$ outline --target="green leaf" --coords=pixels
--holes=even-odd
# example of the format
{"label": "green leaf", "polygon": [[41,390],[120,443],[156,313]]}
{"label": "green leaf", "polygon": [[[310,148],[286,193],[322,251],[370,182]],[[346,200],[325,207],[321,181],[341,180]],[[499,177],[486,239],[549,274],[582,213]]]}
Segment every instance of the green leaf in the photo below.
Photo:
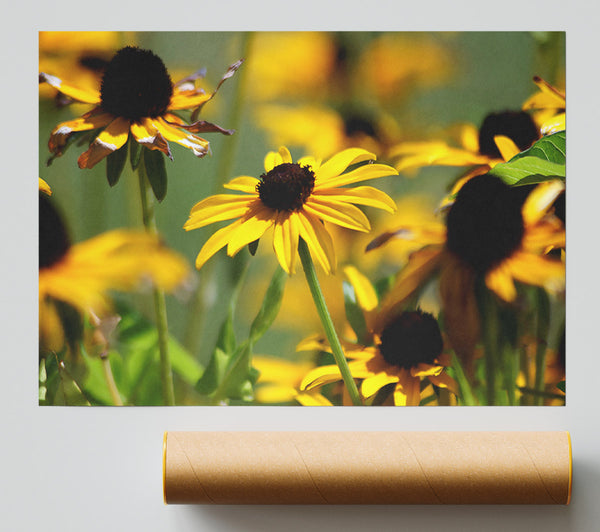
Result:
{"label": "green leaf", "polygon": [[142,153],[142,146],[136,141],[130,138],[130,163],[132,170],[136,170],[139,165],[141,159]]}
{"label": "green leaf", "polygon": [[251,256],[255,256],[256,252],[258,248],[259,243],[259,239],[256,240],[248,244],[248,250]]}
{"label": "green leaf", "polygon": [[514,157],[509,162],[522,158],[529,157],[529,156],[564,165],[566,164],[566,131],[561,131],[551,135],[545,136],[536,142],[528,149],[518,154]]}
{"label": "green leaf", "polygon": [[539,182],[540,178],[549,177],[565,179],[565,164],[557,163],[541,159],[537,157],[529,156],[496,165],[489,173],[501,179],[508,184],[512,185],[528,177],[532,176],[532,182]]}
{"label": "green leaf", "polygon": [[160,202],[166,197],[167,189],[167,174],[163,154],[159,151],[146,149],[143,153],[144,164],[146,175],[156,198]]}
{"label": "green leaf", "polygon": [[288,276],[282,268],[278,266],[272,278],[263,300],[262,305],[251,326],[249,337],[249,342],[253,344],[269,329],[276,317],[279,311],[284,292],[285,286]]}
{"label": "green leaf", "polygon": [[473,394],[471,387],[465,374],[461,364],[457,357],[453,352],[452,359],[452,369],[456,380],[459,386],[460,394],[460,398],[465,406],[475,406],[478,404],[477,400]]}
{"label": "green leaf", "polygon": [[117,184],[124,168],[127,157],[127,141],[121,148],[107,156],[106,171],[106,175],[108,182],[111,187]]}
{"label": "green leaf", "polygon": [[366,323],[363,312],[358,303],[353,286],[344,280],[343,285],[345,312],[348,322],[355,333],[359,342],[361,342],[365,340],[367,336],[367,330]]}
{"label": "green leaf", "polygon": [[224,376],[231,357],[221,349],[216,348],[203,375],[202,376],[195,386],[196,391],[203,395],[212,395],[217,389]]}
{"label": "green leaf", "polygon": [[566,393],[566,383],[564,380],[556,384],[556,387],[563,392]]}
{"label": "green leaf", "polygon": [[250,385],[250,390],[252,389],[250,360],[252,351],[249,343],[245,341],[231,358],[222,380],[214,395],[215,399],[224,399],[222,398],[247,400],[253,393],[248,391],[248,382]]}

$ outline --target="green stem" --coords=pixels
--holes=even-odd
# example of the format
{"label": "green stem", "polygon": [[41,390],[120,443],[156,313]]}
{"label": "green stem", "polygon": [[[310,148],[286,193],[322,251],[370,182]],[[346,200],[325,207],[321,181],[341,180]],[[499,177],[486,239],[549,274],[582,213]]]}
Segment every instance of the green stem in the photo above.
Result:
{"label": "green stem", "polygon": [[[549,329],[550,317],[550,313],[548,297],[543,288],[536,289],[537,297],[537,301],[538,317],[536,331],[536,338],[537,344],[536,348],[535,371],[535,376],[534,389],[539,392],[543,392],[545,388],[545,379],[547,340]],[[542,406],[544,397],[540,394],[534,397],[534,406]]]}
{"label": "green stem", "polygon": [[[192,353],[196,353],[203,332],[206,315],[207,300],[206,293],[208,287],[214,282],[215,266],[217,258],[205,265],[199,283],[191,301],[183,342],[184,346]],[[236,133],[223,141],[223,148],[220,153],[217,169],[216,178],[213,182],[213,193],[217,192],[221,186],[231,175],[237,149],[239,133]],[[238,130],[242,114],[243,90],[247,77],[245,65],[242,65],[236,74],[237,80],[230,102],[228,116],[225,123],[226,127]],[[242,33],[241,53],[243,58],[248,58],[252,40],[252,33]],[[206,229],[202,236],[206,236]]]}
{"label": "green stem", "polygon": [[104,375],[111,397],[115,406],[124,406],[114,378],[111,367],[108,355],[107,353],[102,353],[100,356],[102,363]]}
{"label": "green stem", "polygon": [[[172,372],[168,346],[168,329],[165,296],[163,291],[155,287],[153,293],[160,360],[160,372],[162,387],[163,403],[170,406],[175,405],[174,389]],[[149,234],[157,234],[157,228],[154,207],[153,192],[144,169],[144,163],[142,160],[138,167],[143,224]]]}
{"label": "green stem", "polygon": [[498,321],[498,310],[495,303],[493,294],[489,292],[483,283],[481,283],[480,292],[480,310],[482,326],[482,336],[484,346],[485,358],[486,392],[486,397],[488,406],[495,405],[497,400],[496,387],[496,376],[498,356],[498,336],[499,332]]}
{"label": "green stem", "polygon": [[321,321],[325,330],[326,336],[332,350],[337,365],[338,365],[344,383],[348,391],[353,404],[357,406],[363,405],[361,399],[346,359],[340,342],[336,332],[322,292],[308,247],[305,241],[301,237],[298,249],[307,281]]}

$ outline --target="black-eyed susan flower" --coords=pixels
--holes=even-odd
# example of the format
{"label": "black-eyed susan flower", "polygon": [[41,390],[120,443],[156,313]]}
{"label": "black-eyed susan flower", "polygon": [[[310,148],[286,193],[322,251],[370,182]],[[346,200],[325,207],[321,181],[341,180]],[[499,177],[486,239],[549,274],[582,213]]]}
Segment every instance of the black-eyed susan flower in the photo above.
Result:
{"label": "black-eyed susan flower", "polygon": [[[368,329],[368,336],[363,343],[344,342],[344,350],[352,377],[361,381],[360,394],[366,400],[371,400],[384,388],[390,386],[394,404],[398,406],[418,406],[422,398],[422,391],[429,383],[441,388],[445,388],[457,394],[457,384],[444,370],[449,364],[449,358],[444,352],[444,342],[436,319],[431,314],[418,310],[387,314],[377,308],[378,302],[376,292],[368,280],[354,268],[345,270],[355,290],[358,303],[364,313]],[[309,372],[302,381],[299,389],[308,392],[342,379],[337,365],[319,366]],[[310,349],[331,350],[326,342],[311,338],[297,346],[301,350]]]}
{"label": "black-eyed susan flower", "polygon": [[552,181],[539,184],[524,198],[525,188],[509,186],[491,175],[476,176],[463,185],[449,211],[444,224],[428,224],[424,226],[404,226],[382,235],[373,241],[369,249],[376,248],[393,237],[419,241],[423,247],[411,254],[407,265],[399,274],[393,287],[383,304],[385,314],[399,308],[437,272],[440,277],[440,292],[447,332],[453,348],[467,360],[471,359],[474,347],[479,335],[479,316],[474,288],[477,275],[482,277],[488,289],[507,302],[513,302],[517,295],[515,281],[544,288],[556,292],[563,291],[565,284],[565,263],[546,254],[550,249],[565,247],[565,225],[551,212],[552,204],[565,187],[561,181]]}
{"label": "black-eyed susan flower", "polygon": [[72,244],[61,216],[50,199],[45,194],[39,193],[39,315],[41,344],[51,350],[59,350],[64,340],[61,316],[66,308],[81,315],[91,312],[101,317],[110,310],[109,290],[130,291],[148,282],[167,290],[172,290],[179,286],[189,273],[186,261],[177,254],[165,248],[160,242],[157,236],[132,230],[113,230],[80,243]]}
{"label": "black-eyed susan flower", "polygon": [[246,194],[222,194],[209,197],[194,206],[184,227],[188,231],[213,223],[236,218],[236,221],[214,233],[204,245],[196,258],[196,266],[199,270],[208,259],[226,245],[228,256],[233,256],[245,246],[261,238],[269,228],[273,230],[273,247],[279,263],[286,272],[294,273],[299,240],[303,238],[312,254],[328,274],[336,269],[336,259],[332,238],[322,222],[328,222],[355,230],[365,232],[370,230],[369,219],[354,205],[368,205],[393,213],[396,204],[386,194],[370,186],[344,188],[345,185],[398,173],[392,167],[379,164],[366,164],[344,173],[350,165],[375,160],[375,155],[363,149],[351,148],[338,153],[324,163],[313,157],[304,157],[294,163],[288,149],[282,146],[278,152],[268,152],[264,162],[265,172],[259,179],[248,176],[236,177],[224,187]]}
{"label": "black-eyed susan flower", "polygon": [[536,120],[539,124],[542,135],[548,135],[566,129],[566,95],[561,91],[538,76],[534,76],[533,81],[538,86],[539,91],[526,100],[521,108],[526,111],[533,111]]}
{"label": "black-eyed susan flower", "polygon": [[[45,82],[73,101],[94,105],[92,109],[79,118],[59,124],[52,132],[49,141],[49,149],[56,156],[61,155],[72,134],[101,130],[91,143],[89,149],[80,155],[78,162],[79,168],[91,168],[104,158],[122,147],[130,136],[137,142],[148,149],[157,150],[172,158],[169,142],[174,142],[191,150],[197,157],[202,157],[209,152],[209,142],[194,133],[208,132],[233,133],[208,122],[200,121],[188,124],[174,113],[186,109],[198,109],[214,96],[216,92],[206,93],[203,89],[195,87],[195,80],[201,76],[199,72],[174,84],[162,60],[151,51],[128,46],[118,51],[105,68],[99,91],[80,88],[47,73],[40,73],[40,82]],[[238,62],[231,66],[219,84],[232,75],[242,62]]]}
{"label": "black-eyed susan flower", "polygon": [[478,129],[472,124],[463,124],[459,131],[460,146],[453,146],[443,141],[415,142],[404,142],[390,149],[389,157],[399,159],[395,166],[400,172],[413,170],[426,166],[439,165],[443,166],[476,167],[467,175],[470,177],[486,173],[497,164],[508,160],[518,153],[530,147],[540,136],[537,126],[529,114],[523,111],[503,111],[487,115]]}

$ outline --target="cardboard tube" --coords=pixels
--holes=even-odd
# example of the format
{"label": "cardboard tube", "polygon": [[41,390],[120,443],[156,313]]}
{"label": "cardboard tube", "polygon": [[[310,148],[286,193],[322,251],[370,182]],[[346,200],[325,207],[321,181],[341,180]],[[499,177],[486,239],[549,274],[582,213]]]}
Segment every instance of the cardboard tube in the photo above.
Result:
{"label": "cardboard tube", "polygon": [[163,478],[165,503],[194,504],[568,504],[570,499],[572,468],[570,436],[567,432],[167,432],[164,437]]}

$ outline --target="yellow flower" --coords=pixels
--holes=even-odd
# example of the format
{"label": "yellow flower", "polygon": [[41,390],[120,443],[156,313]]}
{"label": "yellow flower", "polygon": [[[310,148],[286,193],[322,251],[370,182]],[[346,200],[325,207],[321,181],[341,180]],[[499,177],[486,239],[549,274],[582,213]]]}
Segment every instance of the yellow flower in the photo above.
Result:
{"label": "yellow flower", "polygon": [[535,111],[535,118],[540,124],[541,134],[546,135],[561,131],[566,129],[566,98],[565,94],[542,79],[538,76],[534,76],[533,80],[540,90],[525,101],[522,107],[523,110],[531,110]]}
{"label": "yellow flower", "polygon": [[59,308],[69,307],[76,310],[78,314],[92,313],[101,316],[110,311],[110,303],[107,294],[110,290],[128,291],[140,287],[145,282],[151,282],[165,290],[172,290],[180,285],[189,272],[187,264],[183,258],[164,247],[156,236],[133,230],[113,230],[80,243],[72,245],[60,215],[48,197],[40,192],[39,199],[39,283],[40,335],[43,339],[42,344],[55,351],[62,345],[63,337]]}
{"label": "yellow flower", "polygon": [[404,142],[392,148],[389,154],[390,158],[400,158],[394,166],[400,171],[411,171],[426,166],[438,165],[447,166],[477,166],[467,176],[482,175],[499,163],[507,161],[518,153],[528,148],[540,137],[537,127],[529,114],[522,111],[504,111],[487,115],[478,130],[473,124],[462,125],[459,132],[460,147],[453,146],[443,141],[417,142]]}
{"label": "yellow flower", "polygon": [[[369,336],[364,344],[344,342],[344,351],[350,361],[348,365],[353,377],[361,380],[360,393],[367,400],[374,398],[379,391],[388,385],[392,385],[393,403],[398,406],[418,406],[422,398],[421,383],[427,381],[435,386],[448,389],[457,394],[457,384],[444,370],[449,364],[449,357],[443,353],[444,344],[437,320],[430,314],[418,310],[389,314],[377,309],[378,302],[376,293],[368,279],[351,267],[346,273],[355,290],[357,301],[365,315]],[[316,368],[308,373],[301,382],[300,389],[308,392],[327,384],[341,380],[341,374],[337,365],[328,365]],[[311,338],[298,345],[298,350],[313,349],[331,351],[327,343]]]}
{"label": "yellow flower", "polygon": [[93,109],[76,119],[59,124],[52,132],[49,141],[49,149],[56,156],[61,155],[70,137],[75,133],[102,129],[90,145],[89,149],[79,156],[78,162],[79,168],[91,168],[108,155],[122,147],[131,135],[135,141],[149,149],[158,150],[172,158],[169,142],[174,142],[191,150],[197,157],[202,157],[209,152],[209,142],[194,134],[202,132],[218,132],[230,135],[234,132],[204,121],[197,121],[189,125],[172,112],[187,109],[198,109],[213,97],[222,82],[233,74],[242,62],[238,62],[231,66],[213,93],[207,94],[203,89],[195,87],[195,80],[203,75],[199,72],[173,84],[161,59],[148,50],[143,50],[136,47],[125,47],[117,52],[105,69],[100,90],[79,88],[52,75],[40,72],[40,82],[47,83],[72,100],[93,105]]}
{"label": "yellow flower", "polygon": [[425,226],[405,225],[378,237],[368,249],[376,248],[393,237],[419,241],[423,247],[411,254],[407,266],[400,272],[393,287],[383,303],[383,312],[388,313],[400,308],[429,279],[438,271],[440,276],[440,292],[446,327],[452,346],[467,364],[472,359],[474,347],[479,335],[479,319],[474,287],[476,276],[482,276],[487,287],[505,302],[513,302],[517,295],[515,281],[542,287],[555,292],[563,291],[565,284],[565,263],[545,255],[548,249],[565,247],[565,231],[563,223],[551,212],[552,203],[564,189],[564,183],[557,181],[546,182],[538,185],[524,198],[527,187],[509,187],[495,177],[484,175],[469,180],[460,190],[447,215],[445,224],[429,224]]}
{"label": "yellow flower", "polygon": [[306,152],[318,157],[328,157],[344,149],[351,147],[360,147],[376,153],[381,153],[387,150],[394,140],[398,138],[398,125],[390,116],[380,114],[375,121],[368,112],[349,109],[338,112],[324,105],[311,104],[296,106],[276,104],[260,105],[256,112],[257,122],[268,134],[273,144],[302,147]]}
{"label": "yellow flower", "polygon": [[328,406],[332,404],[324,396],[316,391],[304,392],[299,391],[300,382],[305,374],[314,367],[314,363],[307,361],[293,362],[285,359],[265,356],[253,356],[251,365],[261,372],[256,384],[255,399],[260,403],[283,403],[296,401],[305,406]]}
{"label": "yellow flower", "polygon": [[294,164],[287,148],[281,147],[278,152],[269,152],[264,160],[265,172],[259,179],[248,176],[236,177],[224,187],[245,193],[245,195],[222,194],[209,197],[194,206],[184,228],[189,231],[212,223],[237,218],[236,221],[214,233],[201,249],[196,260],[196,266],[199,270],[209,258],[226,245],[228,255],[233,256],[245,246],[261,238],[269,228],[273,230],[273,248],[281,266],[288,273],[294,273],[299,237],[306,242],[311,253],[328,274],[336,269],[336,260],[332,238],[321,221],[325,221],[365,233],[370,230],[369,220],[354,204],[367,205],[391,212],[395,211],[395,204],[386,194],[372,187],[366,186],[343,189],[344,185],[398,173],[392,167],[379,164],[367,164],[343,173],[351,165],[375,159],[375,155],[359,148],[351,148],[340,152],[324,163],[313,157],[304,157]]}

